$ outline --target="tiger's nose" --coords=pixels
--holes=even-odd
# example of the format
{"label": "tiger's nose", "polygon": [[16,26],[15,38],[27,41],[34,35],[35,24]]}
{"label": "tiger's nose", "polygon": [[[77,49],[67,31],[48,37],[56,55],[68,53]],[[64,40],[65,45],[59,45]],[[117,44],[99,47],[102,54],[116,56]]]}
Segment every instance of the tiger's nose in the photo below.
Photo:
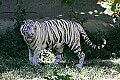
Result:
{"label": "tiger's nose", "polygon": [[35,34],[31,33],[32,36]]}

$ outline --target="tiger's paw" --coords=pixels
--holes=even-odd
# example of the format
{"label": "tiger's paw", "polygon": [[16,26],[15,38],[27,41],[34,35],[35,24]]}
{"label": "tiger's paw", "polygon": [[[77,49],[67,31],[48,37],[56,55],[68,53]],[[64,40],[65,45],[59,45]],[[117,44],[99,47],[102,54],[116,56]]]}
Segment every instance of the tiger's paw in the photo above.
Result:
{"label": "tiger's paw", "polygon": [[37,64],[38,66],[38,59],[33,59],[32,61],[32,65],[36,66]]}
{"label": "tiger's paw", "polygon": [[55,59],[52,63],[52,65],[57,65],[62,59],[61,55],[57,55]]}
{"label": "tiger's paw", "polygon": [[59,64],[60,60],[56,59],[55,58],[55,61],[54,61],[49,65],[53,66],[57,66],[55,65]]}
{"label": "tiger's paw", "polygon": [[51,64],[53,65],[57,65],[62,59],[63,58],[58,58],[54,60]]}
{"label": "tiger's paw", "polygon": [[29,60],[32,65],[33,59],[33,57],[29,57]]}
{"label": "tiger's paw", "polygon": [[55,61],[50,64],[53,66],[54,66],[58,64],[58,62],[55,62]]}
{"label": "tiger's paw", "polygon": [[75,67],[80,68],[82,68],[83,64],[76,64]]}

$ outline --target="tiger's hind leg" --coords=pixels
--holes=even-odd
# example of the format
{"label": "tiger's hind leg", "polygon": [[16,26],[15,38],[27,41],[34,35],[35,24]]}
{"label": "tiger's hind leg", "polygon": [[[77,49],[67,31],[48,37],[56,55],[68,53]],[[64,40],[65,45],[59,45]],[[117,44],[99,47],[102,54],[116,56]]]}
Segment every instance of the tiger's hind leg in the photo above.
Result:
{"label": "tiger's hind leg", "polygon": [[58,51],[56,53],[56,57],[54,61],[51,63],[54,65],[58,64],[62,59],[63,47],[61,47],[55,50]]}
{"label": "tiger's hind leg", "polygon": [[[84,60],[85,56],[86,55],[82,52],[81,48],[80,41],[79,39],[71,45],[71,51],[72,49],[74,53],[77,54],[79,60],[77,64],[75,66],[79,68],[81,68],[83,65]],[[68,46],[69,46],[69,45],[68,44]]]}
{"label": "tiger's hind leg", "polygon": [[51,63],[54,65],[58,64],[62,59],[62,54],[61,53],[57,53],[56,57],[54,61]]}
{"label": "tiger's hind leg", "polygon": [[77,55],[79,59],[78,64],[75,65],[76,67],[81,68],[83,65],[84,60],[85,56],[85,55],[82,51],[81,53]]}

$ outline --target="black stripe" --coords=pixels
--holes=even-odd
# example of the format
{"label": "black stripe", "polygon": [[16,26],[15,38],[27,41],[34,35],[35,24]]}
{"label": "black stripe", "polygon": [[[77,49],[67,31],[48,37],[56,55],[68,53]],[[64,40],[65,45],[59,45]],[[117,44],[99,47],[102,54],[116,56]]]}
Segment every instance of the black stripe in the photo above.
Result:
{"label": "black stripe", "polygon": [[38,45],[38,43],[36,47],[35,45],[34,52],[37,47]]}
{"label": "black stripe", "polygon": [[42,46],[45,42],[45,38],[42,42]]}
{"label": "black stripe", "polygon": [[62,28],[65,28],[61,26],[63,26],[63,22],[60,20],[59,19],[59,23]]}
{"label": "black stripe", "polygon": [[65,24],[64,28],[65,26],[66,28],[67,29],[64,29],[68,31],[68,27],[70,26],[66,25],[70,23],[68,22],[64,20],[64,22],[62,19],[63,24]]}
{"label": "black stripe", "polygon": [[82,50],[77,52],[76,51],[77,55],[80,55],[82,52]]}
{"label": "black stripe", "polygon": [[[50,41],[50,36],[51,38],[50,33],[51,32],[53,35],[53,31],[52,33],[51,29],[49,33],[48,31],[48,27],[51,28],[49,27],[53,25],[49,22],[51,21],[47,21],[47,23],[45,23],[47,30],[48,35],[47,33],[48,39],[48,44],[50,45],[52,41],[51,39]],[[47,26],[47,24],[48,22],[49,24],[48,25],[50,26]]]}
{"label": "black stripe", "polygon": [[49,42],[46,41],[46,43],[43,43],[47,45],[46,48],[47,49],[48,49],[50,45],[49,46]]}
{"label": "black stripe", "polygon": [[42,44],[43,45],[46,39],[46,37],[48,34],[47,35],[48,31],[47,27],[48,29],[46,22],[43,22],[43,26],[41,27],[44,27],[43,30],[45,33],[46,34],[42,34],[43,38],[44,38]]}
{"label": "black stripe", "polygon": [[85,36],[87,34],[85,32],[81,30],[80,34],[81,32],[81,35]]}
{"label": "black stripe", "polygon": [[34,46],[38,40],[38,36],[37,34],[35,40],[34,38],[35,41],[33,45],[31,46],[34,47]]}
{"label": "black stripe", "polygon": [[[59,27],[58,29],[58,26],[55,27],[57,28],[60,39],[59,41],[61,44],[62,38],[62,31],[61,31]],[[60,27],[62,26],[60,24],[58,21],[55,22],[59,25],[60,25]]]}
{"label": "black stripe", "polygon": [[50,37],[48,32],[48,44],[52,43],[51,42]]}
{"label": "black stripe", "polygon": [[64,40],[66,40],[66,28],[65,30],[64,22],[62,20],[58,20],[60,21],[60,24],[63,30],[64,30],[64,34],[61,35],[64,35]]}
{"label": "black stripe", "polygon": [[[77,46],[77,43],[74,43],[71,48],[73,47],[73,50]],[[74,44],[75,44],[75,45]],[[73,45],[74,45],[74,46]]]}
{"label": "black stripe", "polygon": [[[68,35],[67,31],[68,33],[68,24],[67,26],[68,22],[61,20],[61,22],[66,26],[63,26],[67,28],[64,28],[65,32],[65,38],[64,36],[65,41],[66,43],[68,39],[67,35]],[[67,39],[67,40],[66,41],[66,39]]]}
{"label": "black stripe", "polygon": [[[81,46],[77,46],[79,47],[73,49],[72,51],[77,53],[80,52],[81,52]],[[78,52],[75,51],[79,50],[78,51]]]}
{"label": "black stripe", "polygon": [[[68,45],[69,45],[71,41],[72,33],[71,25],[69,25],[69,35],[66,36],[71,38],[68,40]],[[69,22],[69,24],[70,24],[70,23]]]}
{"label": "black stripe", "polygon": [[53,49],[57,46],[56,43],[52,42],[52,49]]}
{"label": "black stripe", "polygon": [[[74,44],[76,41],[76,37],[75,39],[76,34],[75,33],[77,32],[73,31],[72,30],[74,38],[73,39],[71,43],[72,44]],[[74,24],[72,25],[74,26]],[[74,28],[76,27],[72,27]]]}
{"label": "black stripe", "polygon": [[[53,37],[56,43],[58,40],[58,39],[55,33],[54,29],[52,29],[52,26],[49,26],[53,34]],[[53,24],[57,26],[53,20],[52,22]]]}

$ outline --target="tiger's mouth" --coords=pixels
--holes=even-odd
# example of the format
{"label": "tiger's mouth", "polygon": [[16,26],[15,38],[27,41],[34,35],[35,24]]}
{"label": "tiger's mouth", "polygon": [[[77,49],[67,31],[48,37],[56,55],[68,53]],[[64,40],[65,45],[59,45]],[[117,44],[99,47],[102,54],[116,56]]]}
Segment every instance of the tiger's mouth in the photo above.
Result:
{"label": "tiger's mouth", "polygon": [[31,41],[33,38],[33,36],[26,36],[26,39],[27,41]]}

